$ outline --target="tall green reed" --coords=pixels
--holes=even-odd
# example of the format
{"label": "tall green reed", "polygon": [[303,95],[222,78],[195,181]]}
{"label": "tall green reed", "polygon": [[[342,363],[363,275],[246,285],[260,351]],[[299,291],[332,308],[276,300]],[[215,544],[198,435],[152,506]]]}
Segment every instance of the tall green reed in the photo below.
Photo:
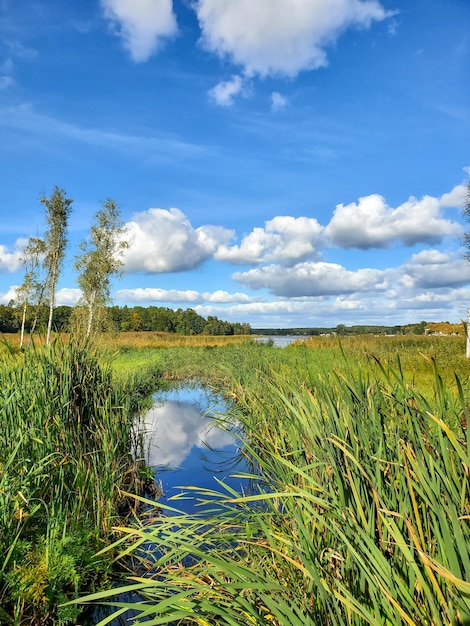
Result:
{"label": "tall green reed", "polygon": [[32,347],[23,353],[4,354],[0,367],[0,549],[6,557],[0,571],[0,602],[12,619],[40,623],[71,623],[77,614],[57,607],[84,587],[94,588],[100,571],[104,576],[110,565],[94,555],[109,536],[117,518],[121,487],[130,489],[129,468],[134,462],[131,456],[133,410],[135,397],[114,381],[110,366],[90,344],[72,340],[66,343],[56,341],[49,346]]}
{"label": "tall green reed", "polygon": [[469,491],[470,465],[467,398],[459,380],[449,389],[435,370],[434,394],[424,396],[416,391],[399,370],[371,361],[368,368],[356,373],[353,368],[296,378],[291,368],[277,368],[237,382],[233,373],[232,394],[238,400],[237,415],[243,426],[243,451],[252,465],[253,493],[238,494],[221,482],[219,491],[194,489],[195,496],[206,509],[206,517],[164,514],[149,525],[121,529],[122,535],[115,547],[120,547],[123,555],[140,554],[142,574],[133,577],[135,588],[146,601],[131,604],[112,600],[116,590],[87,597],[89,601],[109,600],[123,612],[132,607],[154,624],[276,624],[280,626],[318,624],[408,624],[423,625],[468,624],[470,619],[470,511]]}

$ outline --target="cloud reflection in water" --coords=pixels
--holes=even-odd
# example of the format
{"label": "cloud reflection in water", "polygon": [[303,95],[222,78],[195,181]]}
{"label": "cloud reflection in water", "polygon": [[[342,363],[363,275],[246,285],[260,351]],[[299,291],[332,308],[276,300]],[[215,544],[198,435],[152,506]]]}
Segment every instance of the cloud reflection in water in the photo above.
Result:
{"label": "cloud reflection in water", "polygon": [[[146,434],[145,452],[148,465],[167,469],[180,467],[195,447],[202,450],[213,449],[220,449],[234,445],[235,441],[233,435],[217,427],[212,419],[205,413],[210,405],[209,400],[203,389],[178,389],[163,400],[158,402],[149,410],[144,419],[144,427]],[[209,413],[213,415],[224,411],[220,403]]]}

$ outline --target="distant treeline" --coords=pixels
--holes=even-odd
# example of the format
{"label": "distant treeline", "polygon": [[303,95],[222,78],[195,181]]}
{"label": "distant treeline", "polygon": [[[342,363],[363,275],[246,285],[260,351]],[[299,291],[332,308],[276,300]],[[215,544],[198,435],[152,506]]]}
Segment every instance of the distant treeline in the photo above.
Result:
{"label": "distant treeline", "polygon": [[359,335],[363,334],[384,335],[423,334],[425,334],[426,330],[427,322],[423,321],[413,324],[389,326],[377,325],[359,325],[347,326],[340,324],[335,327],[289,328],[290,329],[253,329],[251,333],[255,334],[273,336],[284,335],[293,336],[317,336],[322,335],[335,334],[343,336],[348,335]]}
{"label": "distant treeline", "polygon": [[[174,333],[185,335],[248,335],[252,332],[249,324],[243,323],[234,323],[221,320],[214,316],[203,317],[191,308],[174,310],[169,308],[152,306],[146,307],[111,306],[104,308],[100,317],[102,326],[101,330],[128,331],[158,331]],[[21,321],[21,310],[15,305],[0,305],[0,332],[7,333],[14,333],[20,331]],[[61,332],[68,332],[73,325],[74,313],[80,307],[58,306],[54,310],[54,330]],[[39,309],[37,329],[46,328],[49,309],[47,305],[41,305]],[[37,308],[26,321],[25,331],[29,332],[36,316]]]}

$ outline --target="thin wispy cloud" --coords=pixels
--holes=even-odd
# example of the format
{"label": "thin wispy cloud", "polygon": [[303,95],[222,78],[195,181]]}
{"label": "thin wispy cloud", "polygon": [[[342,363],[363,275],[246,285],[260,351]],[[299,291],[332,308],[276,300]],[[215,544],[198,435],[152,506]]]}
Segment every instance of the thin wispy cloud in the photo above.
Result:
{"label": "thin wispy cloud", "polygon": [[287,103],[288,102],[286,97],[285,97],[280,93],[276,91],[271,93],[271,107],[273,111],[278,111],[286,107]]}
{"label": "thin wispy cloud", "polygon": [[0,108],[0,126],[24,132],[29,136],[47,137],[48,143],[43,144],[46,150],[49,144],[64,139],[76,141],[93,146],[119,151],[129,155],[138,155],[145,159],[170,160],[176,158],[190,158],[199,156],[207,150],[207,146],[184,141],[164,133],[157,134],[154,129],[148,134],[137,134],[100,128],[89,127],[39,113],[30,104],[22,104],[17,106]]}

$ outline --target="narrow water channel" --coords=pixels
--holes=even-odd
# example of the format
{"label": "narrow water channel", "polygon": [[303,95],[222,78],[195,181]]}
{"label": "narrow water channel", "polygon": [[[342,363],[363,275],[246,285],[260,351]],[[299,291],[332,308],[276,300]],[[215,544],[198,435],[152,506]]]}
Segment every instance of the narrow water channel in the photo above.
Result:
{"label": "narrow water channel", "polygon": [[[217,478],[233,488],[242,491],[246,486],[240,478],[235,478],[230,474],[246,471],[240,452],[235,431],[222,428],[218,423],[226,419],[229,408],[222,397],[201,386],[193,385],[181,385],[168,390],[155,393],[153,406],[141,419],[139,426],[143,431],[143,448],[141,452],[148,466],[153,469],[157,484],[161,486],[163,494],[158,500],[186,513],[201,512],[198,502],[185,487],[192,486],[218,490]],[[132,624],[132,616],[129,612],[125,618],[116,618],[109,622],[110,626],[122,626]],[[105,609],[96,609],[91,624],[95,624],[114,611]],[[125,601],[131,601],[131,596],[126,596]]]}
{"label": "narrow water channel", "polygon": [[236,465],[237,471],[241,471],[238,443],[234,433],[224,429],[217,423],[227,415],[228,408],[222,397],[200,386],[183,385],[162,393],[155,394],[153,407],[146,414],[143,421],[145,435],[144,456],[148,466],[154,469],[156,479],[164,494],[161,500],[175,506],[185,512],[190,513],[196,510],[197,504],[192,497],[180,497],[186,493],[184,487],[189,485],[212,489],[217,489],[216,477],[239,490],[241,486],[240,479],[236,479],[231,476]]}

